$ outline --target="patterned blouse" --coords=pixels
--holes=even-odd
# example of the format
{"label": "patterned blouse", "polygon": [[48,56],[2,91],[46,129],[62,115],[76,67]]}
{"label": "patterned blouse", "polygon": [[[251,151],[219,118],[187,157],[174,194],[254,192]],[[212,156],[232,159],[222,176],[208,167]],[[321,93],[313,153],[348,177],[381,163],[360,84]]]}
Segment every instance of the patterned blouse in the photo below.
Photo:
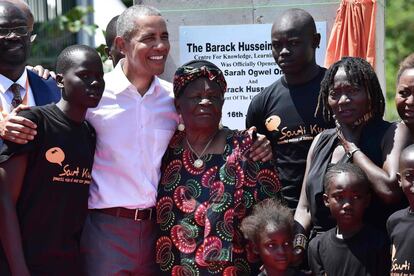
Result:
{"label": "patterned blouse", "polygon": [[205,164],[200,168],[196,168],[193,163],[197,157],[190,151],[182,147],[185,134],[181,131],[175,134],[163,158],[162,175],[158,190],[157,208],[157,220],[160,230],[160,235],[156,244],[156,260],[162,272],[169,275],[254,275],[258,266],[251,264],[258,259],[245,248],[246,243],[239,229],[240,221],[250,213],[253,205],[259,200],[271,197],[279,197],[280,183],[272,162],[254,162],[246,158],[253,141],[246,132],[232,131],[227,137],[225,149],[223,154],[207,154],[202,158]]}

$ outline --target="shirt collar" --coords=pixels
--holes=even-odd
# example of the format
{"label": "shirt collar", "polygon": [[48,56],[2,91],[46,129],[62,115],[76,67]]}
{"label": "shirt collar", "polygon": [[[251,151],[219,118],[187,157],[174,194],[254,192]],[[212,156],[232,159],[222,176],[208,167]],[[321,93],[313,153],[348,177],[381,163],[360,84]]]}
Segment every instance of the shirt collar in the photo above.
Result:
{"label": "shirt collar", "polygon": [[[130,82],[123,71],[122,67],[124,62],[125,57],[118,62],[118,63],[111,73],[115,76],[114,83],[112,84],[116,85],[116,89],[113,90],[115,94],[119,94],[128,89],[135,91],[137,90],[135,86]],[[156,97],[158,94],[160,90],[161,92],[161,85],[158,77],[154,75],[154,78],[150,86],[146,92],[145,95],[149,95],[154,94]]]}
{"label": "shirt collar", "polygon": [[14,82],[5,76],[1,74],[0,75],[0,91],[1,93],[5,93],[10,87],[13,83],[17,83],[22,87],[25,89],[26,89],[26,82],[28,77],[27,72],[25,69],[22,74],[16,82]]}

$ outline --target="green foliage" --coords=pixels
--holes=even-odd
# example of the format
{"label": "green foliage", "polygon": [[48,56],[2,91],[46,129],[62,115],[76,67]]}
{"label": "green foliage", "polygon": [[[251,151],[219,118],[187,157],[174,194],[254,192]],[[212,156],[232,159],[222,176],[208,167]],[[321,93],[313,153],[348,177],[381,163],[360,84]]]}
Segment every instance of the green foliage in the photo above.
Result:
{"label": "green foliage", "polygon": [[414,10],[414,0],[386,0],[385,21],[385,56],[386,81],[387,103],[387,119],[392,120],[398,119],[398,115],[395,109],[394,99],[396,83],[396,77],[398,70],[399,63],[407,56],[414,51],[413,40],[414,42],[414,22],[413,18]]}
{"label": "green foliage", "polygon": [[40,64],[47,68],[54,68],[57,55],[66,47],[76,43],[76,33],[83,30],[89,35],[93,35],[98,27],[96,24],[88,24],[86,19],[89,14],[93,13],[93,8],[89,7],[75,6],[64,14],[58,16],[52,20],[36,24],[34,32],[37,33],[37,37],[32,46],[32,53],[28,64]]}
{"label": "green foliage", "polygon": [[[134,3],[134,1],[132,0],[122,0],[122,1],[126,7],[129,7],[133,5]],[[138,3],[143,1],[136,1],[136,4],[140,4]]]}
{"label": "green foliage", "polygon": [[91,6],[86,7],[80,6],[76,6],[70,10],[65,14],[57,17],[56,19],[60,30],[67,30],[72,33],[76,33],[82,30],[86,31],[88,35],[94,35],[95,31],[98,27],[96,24],[87,24],[85,20],[89,13],[93,13],[93,7]]}

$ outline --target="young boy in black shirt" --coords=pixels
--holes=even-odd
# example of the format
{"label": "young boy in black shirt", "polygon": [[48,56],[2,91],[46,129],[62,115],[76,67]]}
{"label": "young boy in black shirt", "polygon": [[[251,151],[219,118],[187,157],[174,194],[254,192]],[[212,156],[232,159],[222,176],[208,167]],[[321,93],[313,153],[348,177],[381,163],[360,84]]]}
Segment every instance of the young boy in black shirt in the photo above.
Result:
{"label": "young boy in black shirt", "polygon": [[390,276],[409,275],[414,275],[414,233],[413,229],[414,225],[414,145],[409,146],[403,150],[400,156],[399,171],[397,175],[400,184],[409,202],[409,207],[396,212],[390,216],[387,222],[387,230],[392,244],[391,257],[392,263]]}
{"label": "young boy in black shirt", "polygon": [[349,163],[343,163],[332,166],[327,172],[324,179],[325,192],[324,197],[325,204],[330,210],[332,217],[338,222],[336,227],[324,233],[317,236],[310,242],[308,250],[308,261],[311,269],[315,275],[356,276],[361,275],[389,275],[390,260],[389,251],[389,247],[386,236],[380,231],[364,223],[364,211],[368,207],[370,200],[369,184],[366,175],[360,168],[353,164]]}
{"label": "young boy in black shirt", "polygon": [[0,152],[0,238],[2,245],[0,249],[0,275],[83,275],[80,263],[79,240],[87,210],[87,203],[96,139],[94,130],[84,119],[88,108],[97,106],[104,90],[103,70],[100,58],[95,49],[82,45],[75,45],[64,49],[57,59],[57,82],[62,91],[62,98],[58,103],[24,110],[19,114],[37,124],[37,134],[34,140],[22,145],[6,142]]}

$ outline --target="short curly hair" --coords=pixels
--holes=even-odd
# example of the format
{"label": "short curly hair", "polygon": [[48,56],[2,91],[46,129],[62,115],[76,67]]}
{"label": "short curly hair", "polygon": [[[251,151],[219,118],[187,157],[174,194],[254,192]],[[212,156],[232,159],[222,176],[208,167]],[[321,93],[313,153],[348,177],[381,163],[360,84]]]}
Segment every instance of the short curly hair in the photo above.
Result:
{"label": "short curly hair", "polygon": [[136,19],[142,16],[162,16],[159,10],[151,6],[145,5],[133,5],[127,9],[121,14],[117,20],[116,28],[116,32],[117,36],[121,36],[126,40],[130,40],[134,34],[138,31],[140,27],[135,24]]}
{"label": "short curly hair", "polygon": [[356,176],[356,178],[360,181],[361,185],[365,187],[368,192],[370,191],[369,182],[367,176],[363,170],[357,165],[352,163],[336,163],[336,164],[329,167],[324,177],[323,182],[325,193],[328,194],[328,191],[332,183],[337,176],[342,173],[352,174]]}
{"label": "short curly hair", "polygon": [[243,219],[241,226],[241,230],[245,238],[250,241],[255,243],[259,241],[259,234],[264,231],[267,227],[271,226],[275,231],[282,229],[286,229],[293,235],[294,220],[293,219],[292,211],[279,200],[271,199],[266,199],[254,206],[252,214]]}
{"label": "short curly hair", "polygon": [[65,74],[67,71],[75,66],[78,66],[78,60],[72,55],[79,52],[83,52],[88,55],[87,57],[92,60],[93,60],[102,67],[102,63],[98,53],[95,49],[87,45],[75,44],[76,45],[71,45],[67,47],[58,55],[56,63],[56,73],[61,74]]}
{"label": "short curly hair", "polygon": [[401,76],[405,70],[414,68],[414,53],[413,53],[408,56],[400,63],[399,70],[397,74],[397,86]]}

